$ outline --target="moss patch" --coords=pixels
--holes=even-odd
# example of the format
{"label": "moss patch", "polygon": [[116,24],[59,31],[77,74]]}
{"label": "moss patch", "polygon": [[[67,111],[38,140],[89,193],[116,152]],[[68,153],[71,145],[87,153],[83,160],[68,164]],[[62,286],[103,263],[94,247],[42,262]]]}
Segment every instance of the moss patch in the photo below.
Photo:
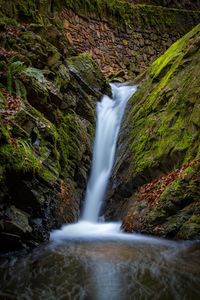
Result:
{"label": "moss patch", "polygon": [[[138,26],[138,24],[142,27],[144,26],[154,28],[156,31],[161,32],[172,27],[176,28],[176,23],[178,19],[178,16],[182,18],[187,18],[188,22],[193,22],[192,17],[198,18],[199,12],[183,10],[165,8],[157,6],[149,5],[134,5],[128,2],[117,0],[86,0],[77,1],[65,0],[66,6],[70,8],[80,15],[85,16],[92,14],[98,16],[102,19],[106,18],[110,25],[114,27],[116,24],[121,27],[125,27],[126,25],[130,24]],[[183,24],[181,29],[179,30],[184,32],[185,25]]]}

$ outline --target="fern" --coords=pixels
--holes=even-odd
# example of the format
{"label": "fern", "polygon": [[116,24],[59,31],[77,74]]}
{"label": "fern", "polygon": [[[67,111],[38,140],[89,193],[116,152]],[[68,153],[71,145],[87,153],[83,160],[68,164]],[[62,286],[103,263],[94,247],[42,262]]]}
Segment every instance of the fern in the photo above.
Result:
{"label": "fern", "polygon": [[12,70],[8,64],[7,69],[7,73],[6,71],[7,79],[7,87],[10,94],[14,93],[13,92],[13,87],[12,89],[13,81],[13,77]]}
{"label": "fern", "polygon": [[16,95],[21,98],[21,94],[20,81],[19,80],[15,80],[15,81]]}
{"label": "fern", "polygon": [[13,64],[11,63],[18,61],[17,59],[19,58],[19,54],[16,54],[12,56],[9,60],[9,64]]}
{"label": "fern", "polygon": [[19,141],[19,142],[23,148],[25,152],[25,155],[28,156],[32,155],[32,152],[30,144],[26,141],[20,140]]}
{"label": "fern", "polygon": [[44,76],[42,71],[38,69],[31,67],[29,67],[25,69],[24,68],[23,73],[27,76],[28,76],[32,78],[34,78],[41,83],[44,83],[45,81]]}
{"label": "fern", "polygon": [[27,92],[25,87],[23,83],[21,82],[23,81],[19,81],[21,93],[21,97],[23,97],[26,101],[27,99]]}
{"label": "fern", "polygon": [[2,102],[3,103],[5,104],[6,103],[6,99],[1,91],[0,92],[0,106]]}
{"label": "fern", "polygon": [[27,92],[25,87],[23,83],[21,83],[23,82],[19,80],[15,80],[16,95],[20,98],[25,98],[23,99],[27,100]]}
{"label": "fern", "polygon": [[26,70],[26,67],[23,62],[19,61],[15,61],[17,62],[12,63],[10,66],[13,74],[16,74],[21,73],[25,68]]}
{"label": "fern", "polygon": [[17,57],[16,55],[10,59],[8,63],[4,61],[0,61],[0,67],[1,67],[6,71],[7,81],[7,88],[10,94],[12,95],[13,93],[17,95],[17,96],[21,98],[23,97],[26,101],[27,97],[27,92],[25,87],[23,83],[20,79],[16,79],[16,75],[22,75],[27,76],[31,78],[34,78],[38,83],[39,84],[44,84],[45,80],[44,75],[42,71],[33,67],[26,67],[26,65],[21,61],[15,61]]}
{"label": "fern", "polygon": [[0,66],[1,68],[6,70],[7,64],[5,61],[0,61]]}

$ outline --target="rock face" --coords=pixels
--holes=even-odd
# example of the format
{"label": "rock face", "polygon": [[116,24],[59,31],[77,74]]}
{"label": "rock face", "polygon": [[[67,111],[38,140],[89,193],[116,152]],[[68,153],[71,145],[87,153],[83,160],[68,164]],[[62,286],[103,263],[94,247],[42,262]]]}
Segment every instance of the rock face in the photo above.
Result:
{"label": "rock face", "polygon": [[166,237],[185,238],[200,238],[200,232],[200,179],[199,175],[200,161],[199,157],[200,151],[200,120],[199,116],[200,98],[199,82],[200,74],[199,56],[200,52],[200,27],[199,25],[170,47],[165,54],[155,61],[143,77],[143,83],[129,102],[125,115],[119,139],[117,158],[112,177],[110,191],[107,196],[107,207],[106,214],[107,218],[124,218],[122,228],[128,232],[134,231],[158,235]]}
{"label": "rock face", "polygon": [[[57,5],[52,6],[54,1],[42,2],[36,5],[34,1],[3,1],[4,14],[0,13],[0,49],[1,82],[0,103],[1,122],[0,127],[0,235],[1,251],[11,251],[25,246],[33,246],[40,242],[48,240],[50,230],[57,228],[64,223],[77,221],[79,214],[80,204],[85,188],[91,160],[91,146],[94,133],[95,115],[95,103],[108,88],[105,78],[96,64],[88,54],[82,54],[78,57],[75,48],[70,44],[62,27],[63,20],[58,18]],[[36,9],[40,12],[37,16],[33,14]]]}

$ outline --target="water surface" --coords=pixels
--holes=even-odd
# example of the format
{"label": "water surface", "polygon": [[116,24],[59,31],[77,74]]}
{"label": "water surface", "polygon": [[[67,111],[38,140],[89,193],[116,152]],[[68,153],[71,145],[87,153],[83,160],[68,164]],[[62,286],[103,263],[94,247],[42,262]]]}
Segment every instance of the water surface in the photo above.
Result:
{"label": "water surface", "polygon": [[[59,231],[53,233],[51,243],[35,250],[28,255],[2,259],[0,271],[0,299],[70,299],[109,300],[146,299],[188,299],[200,299],[200,245],[196,242],[175,242],[152,238],[134,234],[123,234],[119,232],[119,224],[112,223],[105,229],[106,223],[101,229],[87,223],[81,222],[73,228],[72,224],[70,228],[64,227]],[[82,236],[72,232],[77,232],[76,226],[88,228],[89,233]]]}

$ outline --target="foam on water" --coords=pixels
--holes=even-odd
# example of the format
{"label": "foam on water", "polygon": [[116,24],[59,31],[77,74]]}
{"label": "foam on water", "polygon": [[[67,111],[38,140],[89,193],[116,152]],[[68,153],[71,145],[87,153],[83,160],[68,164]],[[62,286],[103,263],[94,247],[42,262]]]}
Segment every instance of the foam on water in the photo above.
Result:
{"label": "foam on water", "polygon": [[86,221],[81,221],[75,224],[65,225],[59,230],[56,230],[51,233],[51,241],[55,243],[61,243],[66,240],[76,240],[80,241],[89,240],[108,240],[127,241],[144,242],[153,244],[158,243],[164,245],[173,245],[174,243],[170,241],[154,238],[139,234],[132,234],[124,233],[120,230],[121,224],[120,222],[98,223],[94,223]]}

